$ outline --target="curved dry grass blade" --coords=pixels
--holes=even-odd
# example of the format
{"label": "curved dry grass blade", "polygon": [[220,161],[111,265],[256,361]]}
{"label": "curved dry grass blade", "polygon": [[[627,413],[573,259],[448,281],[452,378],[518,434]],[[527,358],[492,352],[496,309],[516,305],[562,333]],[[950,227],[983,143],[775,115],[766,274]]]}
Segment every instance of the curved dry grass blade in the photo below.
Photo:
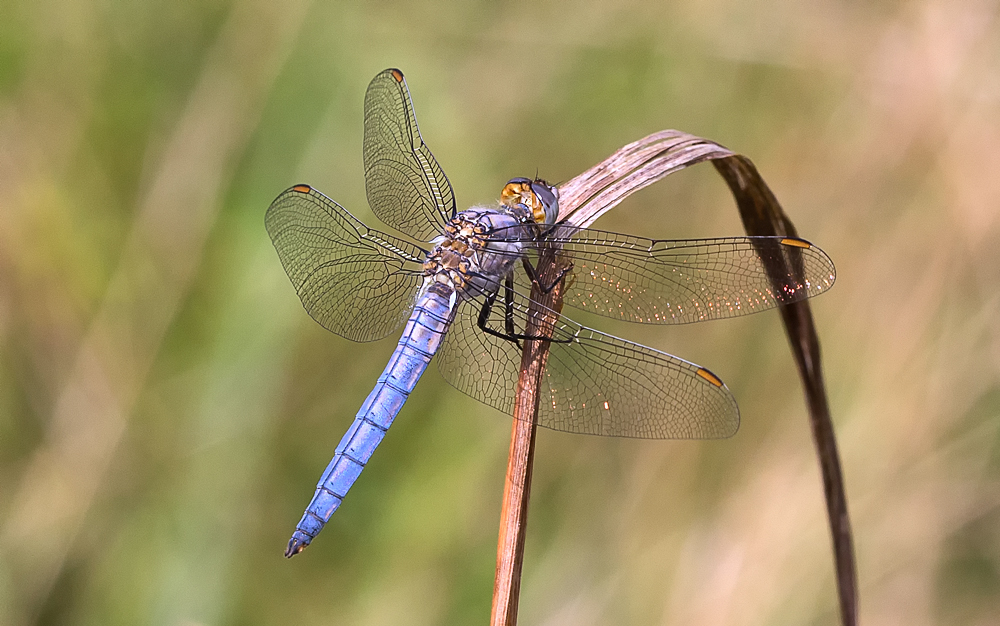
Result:
{"label": "curved dry grass blade", "polygon": [[[803,385],[810,415],[810,423],[821,467],[828,515],[833,541],[842,621],[846,626],[857,624],[857,602],[856,569],[851,528],[840,460],[822,373],[819,342],[808,301],[802,301],[779,307]],[[750,160],[742,156],[736,155],[712,161],[714,166],[727,183],[736,199],[745,230],[750,235],[797,236],[796,229]],[[781,267],[767,267],[769,273],[777,279],[788,269]]]}
{"label": "curved dry grass blade", "polygon": [[[632,193],[690,165],[710,160],[728,184],[735,198],[747,235],[797,236],[794,226],[750,160],[708,140],[675,130],[664,130],[625,146],[599,164],[560,186],[560,218],[578,226],[588,226]],[[822,375],[819,344],[808,302],[803,301],[779,307],[804,387],[814,439],[821,467],[834,548],[842,621],[846,626],[857,624],[856,566],[842,471]],[[766,268],[772,280],[789,272],[782,264]]]}
{"label": "curved dry grass blade", "polygon": [[732,152],[716,143],[677,130],[664,130],[625,146],[600,163],[560,186],[560,219],[585,228],[632,193],[662,179],[673,172],[706,160],[733,156]]}
{"label": "curved dry grass blade", "polygon": [[[675,130],[664,130],[627,145],[597,165],[560,186],[560,218],[575,226],[588,226],[630,194],[690,165],[710,160],[731,188],[748,235],[796,236],[796,230],[750,160],[708,140]],[[815,444],[819,456],[834,547],[842,621],[846,626],[857,624],[856,566],[842,473],[821,368],[819,343],[807,300],[779,307],[805,389]],[[537,391],[548,353],[548,344],[526,343],[518,385],[518,406],[514,423],[501,524],[497,572],[491,625],[515,625],[533,454],[538,401]],[[548,296],[532,293],[555,311],[562,309],[559,288]],[[781,262],[766,269],[773,280],[790,272]],[[546,270],[555,270],[550,262]]]}

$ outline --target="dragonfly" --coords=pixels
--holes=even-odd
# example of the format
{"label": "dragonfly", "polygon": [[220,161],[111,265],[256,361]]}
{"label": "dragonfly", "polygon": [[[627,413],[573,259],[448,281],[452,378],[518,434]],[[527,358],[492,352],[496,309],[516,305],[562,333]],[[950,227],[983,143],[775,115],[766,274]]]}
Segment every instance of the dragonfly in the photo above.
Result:
{"label": "dragonfly", "polygon": [[[735,398],[722,380],[708,369],[669,354],[582,326],[538,301],[558,286],[565,305],[614,319],[653,324],[681,324],[746,315],[815,296],[833,286],[836,269],[827,254],[804,239],[782,237],[739,237],[685,240],[656,240],[575,226],[558,220],[558,188],[539,178],[513,178],[502,189],[500,201],[459,211],[447,176],[421,137],[405,78],[398,69],[386,69],[373,79],[365,94],[363,154],[367,198],[374,215],[404,237],[369,228],[334,201],[307,184],[298,184],[281,193],[268,208],[264,222],[281,262],[308,314],[326,329],[355,342],[378,341],[404,326],[395,351],[337,448],[287,546],[285,556],[292,557],[310,544],[342,503],[433,357],[443,377],[457,389],[507,414],[513,414],[518,374],[526,342],[547,341],[549,352],[539,394],[537,425],[560,431],[608,436],[660,439],[725,438],[737,432],[740,416]],[[556,259],[550,280],[542,278],[541,263]],[[767,276],[766,266],[790,268],[785,276]]]}

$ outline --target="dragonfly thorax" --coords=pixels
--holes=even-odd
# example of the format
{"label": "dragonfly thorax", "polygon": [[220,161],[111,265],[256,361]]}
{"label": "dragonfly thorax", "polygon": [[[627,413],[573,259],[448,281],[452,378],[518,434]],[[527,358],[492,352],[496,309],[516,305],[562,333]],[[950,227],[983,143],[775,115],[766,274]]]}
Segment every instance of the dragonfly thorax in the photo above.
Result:
{"label": "dragonfly thorax", "polygon": [[[424,290],[435,282],[448,284],[453,288],[459,298],[494,291],[503,277],[510,272],[513,265],[521,253],[521,244],[510,236],[510,228],[519,226],[522,222],[505,208],[473,207],[465,211],[460,212],[445,225],[443,234],[432,241],[435,245],[424,261],[423,268],[425,279]],[[505,229],[504,241],[491,240],[490,235],[499,229]]]}
{"label": "dragonfly thorax", "polygon": [[522,236],[528,239],[538,224],[553,224],[558,214],[558,189],[541,179],[514,178],[509,181],[502,191],[500,204],[496,207],[474,207],[458,213],[445,224],[442,234],[431,241],[435,246],[425,259],[423,266],[425,279],[422,292],[436,283],[451,288],[456,298],[461,299],[497,291],[503,278],[509,274],[515,261],[522,255]]}

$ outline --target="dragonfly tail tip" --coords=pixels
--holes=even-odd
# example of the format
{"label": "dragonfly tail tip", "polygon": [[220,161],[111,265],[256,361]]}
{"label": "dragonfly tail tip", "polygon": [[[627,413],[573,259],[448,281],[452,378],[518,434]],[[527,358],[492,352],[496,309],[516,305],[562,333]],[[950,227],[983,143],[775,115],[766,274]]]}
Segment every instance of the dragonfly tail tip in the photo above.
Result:
{"label": "dragonfly tail tip", "polygon": [[285,558],[290,558],[301,552],[308,544],[295,537],[292,536],[284,553]]}

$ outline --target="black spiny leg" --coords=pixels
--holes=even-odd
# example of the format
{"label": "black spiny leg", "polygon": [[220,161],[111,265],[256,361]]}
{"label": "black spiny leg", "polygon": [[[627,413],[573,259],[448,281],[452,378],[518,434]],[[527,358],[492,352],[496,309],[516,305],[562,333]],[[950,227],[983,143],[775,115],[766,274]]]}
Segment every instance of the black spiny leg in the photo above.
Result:
{"label": "black spiny leg", "polygon": [[[516,337],[514,321],[514,311],[513,307],[514,295],[514,285],[513,274],[511,271],[505,278],[504,284],[505,292],[504,301],[505,329],[509,337]],[[515,338],[515,342],[520,349],[522,347],[519,341]]]}
{"label": "black spiny leg", "polygon": [[488,324],[489,317],[499,292],[495,291],[486,296],[479,314],[477,325],[480,329],[490,335],[495,336],[508,341],[517,341],[512,333],[501,333],[489,327]]}
{"label": "black spiny leg", "polygon": [[572,263],[560,269],[559,273],[551,283],[546,285],[541,282],[536,270],[527,258],[522,257],[522,264],[527,275],[532,282],[538,285],[543,294],[549,294],[572,269]]}
{"label": "black spiny leg", "polygon": [[505,318],[505,326],[509,326],[506,332],[502,333],[488,326],[489,318],[498,295],[498,291],[486,296],[479,314],[477,325],[483,332],[496,337],[519,344],[517,340],[546,341],[557,343],[571,343],[575,340],[572,336],[564,339],[557,339],[552,337],[538,336],[531,336],[514,332],[513,323],[513,306],[510,298],[504,297],[508,301],[506,305],[510,312],[510,323]]}

